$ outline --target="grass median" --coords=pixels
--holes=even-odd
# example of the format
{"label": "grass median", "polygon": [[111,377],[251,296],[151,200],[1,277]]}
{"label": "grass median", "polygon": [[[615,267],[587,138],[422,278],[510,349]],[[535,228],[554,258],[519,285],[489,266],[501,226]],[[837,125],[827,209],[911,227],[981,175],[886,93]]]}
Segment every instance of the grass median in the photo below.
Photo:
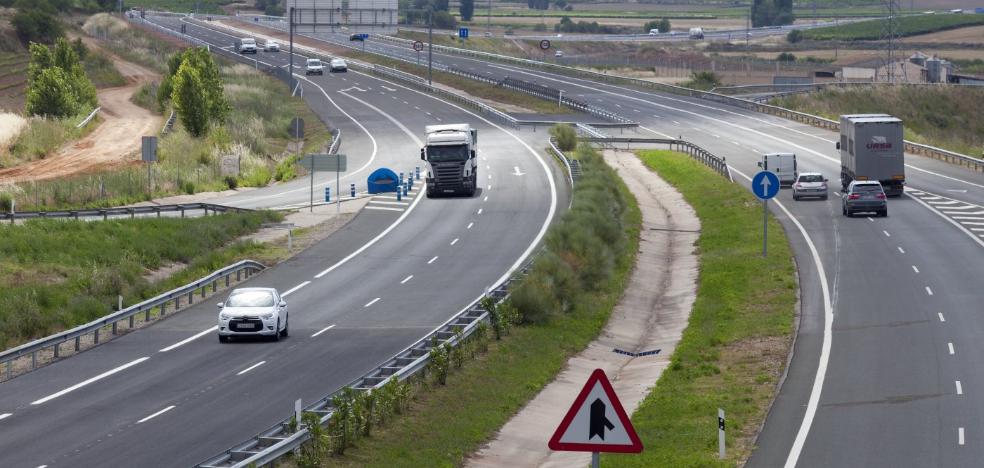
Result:
{"label": "grass median", "polygon": [[[762,257],[762,205],[753,195],[739,185],[730,183],[706,167],[681,154],[668,151],[640,151],[639,156],[646,165],[675,187],[695,210],[701,221],[701,232],[698,244],[700,268],[697,297],[687,327],[667,369],[632,417],[633,424],[645,447],[640,455],[605,455],[601,464],[611,466],[733,466],[742,464],[750,455],[753,441],[775,393],[791,345],[797,290],[795,267],[788,242],[777,220],[769,219],[768,259]],[[717,459],[717,408],[726,410],[729,427],[727,459]]]}
{"label": "grass median", "polygon": [[[546,248],[523,283],[509,302],[520,312],[521,324],[512,328],[500,341],[490,340],[488,351],[448,375],[446,385],[432,384],[416,392],[416,399],[404,415],[375,428],[371,437],[362,438],[341,455],[320,460],[321,466],[456,466],[486,441],[563,369],[569,357],[579,352],[598,335],[623,291],[637,251],[641,216],[634,199],[612,170],[589,148],[583,147],[578,150],[584,172],[575,189],[573,208],[553,225],[545,240]],[[537,314],[525,309],[534,303],[544,307]],[[569,301],[562,303],[555,299],[562,293]]]}

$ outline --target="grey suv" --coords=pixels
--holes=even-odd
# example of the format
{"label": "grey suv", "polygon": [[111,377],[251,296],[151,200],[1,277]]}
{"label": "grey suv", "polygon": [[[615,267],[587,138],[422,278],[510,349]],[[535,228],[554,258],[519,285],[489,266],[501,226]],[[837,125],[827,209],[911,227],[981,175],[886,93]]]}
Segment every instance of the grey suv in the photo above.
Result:
{"label": "grey suv", "polygon": [[852,181],[848,187],[842,199],[842,214],[849,217],[858,212],[873,212],[880,216],[888,216],[886,195],[879,181]]}

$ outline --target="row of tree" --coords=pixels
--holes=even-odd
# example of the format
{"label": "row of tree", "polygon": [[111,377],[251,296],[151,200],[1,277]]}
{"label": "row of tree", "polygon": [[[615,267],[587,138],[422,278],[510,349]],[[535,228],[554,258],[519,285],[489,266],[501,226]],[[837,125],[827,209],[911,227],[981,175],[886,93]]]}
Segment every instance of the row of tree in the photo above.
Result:
{"label": "row of tree", "polygon": [[207,50],[203,48],[191,48],[172,56],[168,59],[168,70],[158,91],[159,104],[163,107],[170,101],[185,129],[193,136],[198,137],[206,135],[212,126],[224,122],[230,110],[230,106],[224,96],[223,86],[218,67]]}
{"label": "row of tree", "polygon": [[63,38],[59,38],[53,49],[43,44],[31,43],[29,47],[30,57],[28,72],[28,87],[26,96],[25,109],[27,114],[56,118],[71,116],[92,109],[97,103],[95,87],[86,75],[75,47]]}
{"label": "row of tree", "polygon": [[646,33],[654,29],[658,30],[661,33],[665,33],[670,32],[671,28],[670,20],[666,18],[663,18],[659,20],[653,20],[645,23],[642,29]]}
{"label": "row of tree", "polygon": [[751,20],[753,27],[776,26],[788,25],[793,23],[795,19],[793,12],[793,4],[792,0],[754,0],[752,5]]}

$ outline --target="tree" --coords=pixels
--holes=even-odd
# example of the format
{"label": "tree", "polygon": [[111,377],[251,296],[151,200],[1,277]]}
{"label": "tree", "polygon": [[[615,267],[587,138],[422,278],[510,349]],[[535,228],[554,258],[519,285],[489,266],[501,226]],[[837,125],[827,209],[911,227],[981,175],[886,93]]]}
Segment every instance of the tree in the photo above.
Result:
{"label": "tree", "polygon": [[779,54],[778,55],[776,59],[776,60],[780,62],[795,62],[796,58],[794,54],[787,52],[783,52]]}
{"label": "tree", "polygon": [[97,104],[96,89],[86,75],[79,56],[70,42],[62,38],[57,41],[52,57],[53,66],[60,68],[64,71],[68,78],[67,85],[75,98],[77,112],[89,107],[93,107]]}
{"label": "tree", "polygon": [[648,32],[654,29],[658,30],[661,33],[665,33],[669,32],[671,27],[669,19],[663,18],[659,20],[653,20],[648,22],[644,24],[643,29],[644,32]]}
{"label": "tree", "polygon": [[14,16],[11,21],[20,40],[25,43],[35,42],[49,44],[53,43],[59,38],[64,36],[63,28],[61,24],[54,15],[41,9],[20,9]]}
{"label": "tree", "polygon": [[803,35],[802,31],[798,29],[795,29],[790,31],[787,35],[787,41],[791,43],[798,43],[803,39]]}
{"label": "tree", "polygon": [[449,12],[449,0],[431,0],[431,4],[436,12],[440,11],[441,12]]}
{"label": "tree", "polygon": [[96,105],[96,89],[86,75],[74,47],[64,39],[59,39],[53,51],[45,45],[34,43],[29,45],[30,57],[28,68],[28,95],[24,108],[28,114],[60,118],[69,116]]}
{"label": "tree", "polygon": [[208,104],[201,76],[196,68],[190,62],[184,62],[173,78],[172,102],[184,127],[193,137],[200,137],[205,135],[209,129]]}
{"label": "tree", "polygon": [[446,11],[437,11],[433,13],[433,19],[434,27],[440,29],[455,29],[457,26],[457,22],[453,15],[452,15]]}
{"label": "tree", "polygon": [[42,69],[31,82],[27,92],[25,109],[28,114],[49,117],[61,117],[73,115],[77,106],[74,97],[70,92],[65,92],[68,88],[68,78],[64,71],[59,68],[54,67]]}
{"label": "tree", "polygon": [[792,0],[754,0],[752,7],[752,27],[775,26],[792,24],[795,18],[792,12]]}
{"label": "tree", "polygon": [[474,0],[460,0],[459,10],[462,21],[471,21],[473,16],[474,10]]}

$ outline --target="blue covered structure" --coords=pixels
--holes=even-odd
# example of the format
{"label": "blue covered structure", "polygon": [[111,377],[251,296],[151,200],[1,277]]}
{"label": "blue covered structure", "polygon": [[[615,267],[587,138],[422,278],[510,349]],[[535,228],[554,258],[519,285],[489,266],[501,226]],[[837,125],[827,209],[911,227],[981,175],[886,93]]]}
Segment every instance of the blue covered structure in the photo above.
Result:
{"label": "blue covered structure", "polygon": [[373,194],[389,192],[396,192],[399,188],[399,177],[395,172],[387,168],[380,168],[371,173],[367,179],[368,191],[369,194]]}

